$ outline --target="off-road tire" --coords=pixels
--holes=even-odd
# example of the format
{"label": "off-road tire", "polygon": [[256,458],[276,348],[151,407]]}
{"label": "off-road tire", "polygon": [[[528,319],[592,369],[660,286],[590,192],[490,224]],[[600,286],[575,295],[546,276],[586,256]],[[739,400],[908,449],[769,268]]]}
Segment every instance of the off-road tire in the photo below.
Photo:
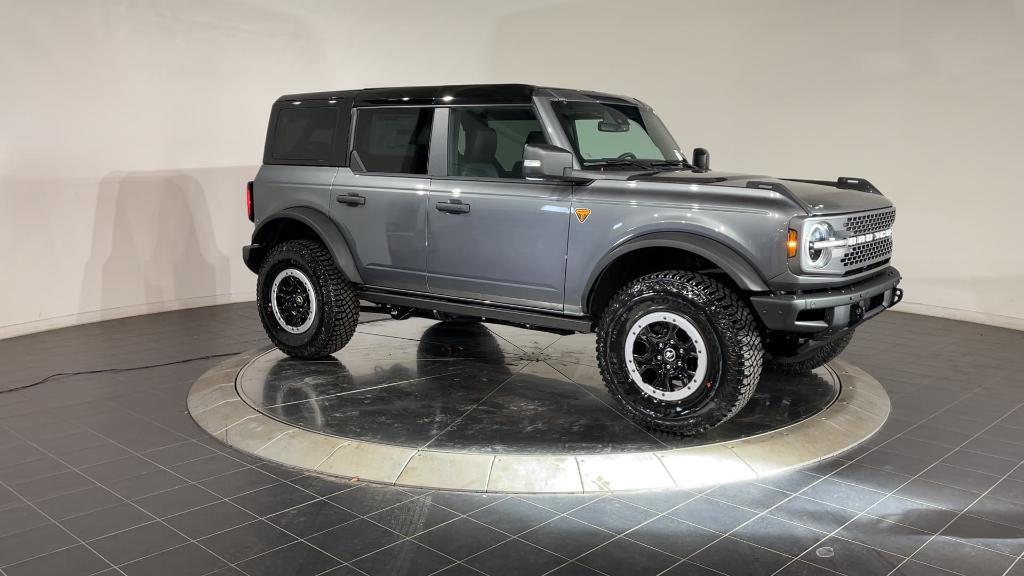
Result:
{"label": "off-road tire", "polygon": [[[646,428],[678,435],[697,435],[727,421],[743,408],[753,394],[760,377],[763,353],[762,341],[753,315],[746,304],[734,293],[719,282],[704,275],[683,271],[664,271],[644,276],[629,283],[614,296],[602,313],[597,331],[597,357],[600,371],[610,393],[620,404],[628,417]],[[641,315],[664,311],[684,317],[696,327],[707,346],[708,366],[703,385],[691,396],[678,401],[659,400],[643,392],[630,377],[625,358],[626,333]]]}
{"label": "off-road tire", "polygon": [[775,357],[770,356],[765,359],[765,368],[777,373],[791,375],[796,375],[806,373],[826,364],[840,355],[851,341],[854,335],[854,330],[849,331],[816,349],[809,357],[797,361],[787,360],[785,356]]}
{"label": "off-road tire", "polygon": [[[311,240],[289,240],[275,246],[268,253],[261,266],[257,284],[257,292],[259,315],[267,334],[277,347],[290,356],[305,359],[325,357],[343,348],[353,336],[358,322],[360,308],[355,288],[336,266],[330,254],[321,243]],[[313,285],[316,301],[316,308],[311,326],[302,333],[290,333],[281,326],[274,313],[270,301],[271,285],[278,273],[288,268],[293,268],[305,274]]]}

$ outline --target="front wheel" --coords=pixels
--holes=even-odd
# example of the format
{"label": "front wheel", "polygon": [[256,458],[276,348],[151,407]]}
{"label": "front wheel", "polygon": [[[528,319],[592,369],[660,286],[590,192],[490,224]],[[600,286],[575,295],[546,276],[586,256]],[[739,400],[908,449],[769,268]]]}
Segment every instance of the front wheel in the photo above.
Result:
{"label": "front wheel", "polygon": [[738,296],[720,283],[704,275],[688,272],[671,271],[652,274],[632,281],[613,298],[602,314],[597,333],[597,352],[599,367],[608,389],[630,418],[648,428],[680,435],[699,434],[730,419],[749,401],[760,377],[763,352],[761,339],[752,313]]}
{"label": "front wheel", "polygon": [[267,255],[260,269],[257,286],[257,296],[260,317],[266,332],[275,345],[290,356],[301,358],[320,358],[331,354],[345,346],[354,334],[359,314],[359,304],[354,287],[337,268],[330,254],[322,244],[311,240],[290,240],[275,246]]}

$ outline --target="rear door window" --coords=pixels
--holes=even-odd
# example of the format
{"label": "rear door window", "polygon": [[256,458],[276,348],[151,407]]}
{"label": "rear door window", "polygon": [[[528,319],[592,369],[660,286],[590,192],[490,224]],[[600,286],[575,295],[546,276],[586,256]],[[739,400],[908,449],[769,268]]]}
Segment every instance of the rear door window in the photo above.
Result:
{"label": "rear door window", "polygon": [[358,110],[354,135],[352,167],[370,172],[409,174],[427,174],[431,128],[434,112],[433,108],[410,107],[406,108],[362,108]]}

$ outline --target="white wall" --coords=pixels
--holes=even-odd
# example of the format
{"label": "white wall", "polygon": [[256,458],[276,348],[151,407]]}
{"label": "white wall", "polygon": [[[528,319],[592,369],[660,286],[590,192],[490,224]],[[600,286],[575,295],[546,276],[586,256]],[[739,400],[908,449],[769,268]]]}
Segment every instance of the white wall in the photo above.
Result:
{"label": "white wall", "polygon": [[648,101],[659,111],[684,147],[708,146],[716,168],[797,177],[867,176],[898,204],[896,247],[911,310],[1024,328],[1023,265],[1016,223],[1024,213],[1024,191],[1015,168],[1024,150],[1024,2],[773,0],[498,2],[291,2],[206,0],[188,2],[0,0],[0,244],[6,252],[0,272],[0,337],[124,314],[251,298],[255,279],[242,265],[239,252],[251,229],[243,214],[242,188],[259,163],[269,103],[280,93],[377,85],[479,82],[531,82],[629,93]]}
{"label": "white wall", "polygon": [[512,9],[489,7],[486,27],[458,23],[478,6],[471,0],[432,5],[424,2],[226,1],[0,0],[0,250],[0,337],[93,320],[180,307],[253,299],[255,278],[241,263],[240,251],[253,229],[244,214],[244,187],[259,165],[270,104],[282,93],[374,85],[448,83],[482,80],[491,56],[489,36],[498,18]]}
{"label": "white wall", "polygon": [[501,22],[494,38],[495,65],[510,77],[529,77],[535,81],[629,93],[655,106],[684,148],[708,147],[714,168],[791,177],[833,179],[838,176],[865,176],[897,203],[895,262],[905,276],[906,304],[902,309],[1024,328],[1024,252],[1018,248],[1024,214],[1024,182],[1017,168],[1024,162],[1024,2],[1019,0],[953,1],[725,0],[652,3],[587,0],[523,12]]}

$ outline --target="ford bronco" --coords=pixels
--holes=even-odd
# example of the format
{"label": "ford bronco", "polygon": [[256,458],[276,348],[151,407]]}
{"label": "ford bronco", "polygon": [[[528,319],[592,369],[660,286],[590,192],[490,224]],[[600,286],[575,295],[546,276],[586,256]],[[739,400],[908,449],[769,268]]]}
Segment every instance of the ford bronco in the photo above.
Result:
{"label": "ford bronco", "polygon": [[699,147],[687,158],[651,107],[636,99],[597,92],[518,85],[465,85],[370,89],[285,95],[272,106],[262,166],[247,189],[248,217],[256,224],[251,243],[243,249],[244,262],[257,275],[258,312],[270,338],[283,352],[298,358],[319,358],[343,348],[355,332],[361,300],[388,308],[395,318],[427,313],[441,320],[483,319],[563,332],[596,332],[597,363],[608,388],[630,418],[651,429],[684,435],[699,434],[733,417],[751,397],[763,368],[794,373],[815,369],[843,352],[859,324],[900,301],[899,273],[890,263],[895,208],[869,181],[855,177],[826,181],[772,178],[710,170],[710,154]]}

